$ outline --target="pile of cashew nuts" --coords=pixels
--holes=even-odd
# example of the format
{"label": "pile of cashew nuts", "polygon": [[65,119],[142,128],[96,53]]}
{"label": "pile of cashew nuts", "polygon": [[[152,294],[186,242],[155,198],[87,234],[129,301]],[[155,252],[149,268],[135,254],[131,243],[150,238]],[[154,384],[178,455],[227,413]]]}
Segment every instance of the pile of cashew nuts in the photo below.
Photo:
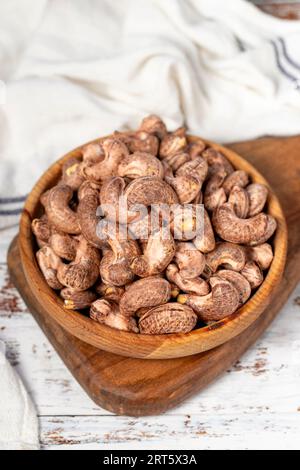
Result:
{"label": "pile of cashew nuts", "polygon": [[[82,150],[80,158],[71,158],[63,165],[61,177],[57,185],[46,191],[40,199],[45,211],[40,218],[32,220],[32,229],[39,247],[36,256],[40,269],[48,285],[59,292],[66,309],[79,310],[98,322],[120,330],[144,334],[186,333],[196,328],[221,320],[239,309],[263,281],[265,272],[273,260],[272,246],[267,242],[276,230],[276,221],[272,216],[263,211],[267,203],[268,191],[264,185],[251,182],[247,172],[235,169],[222,153],[208,146],[200,139],[190,142],[183,127],[169,133],[164,123],[158,116],[151,115],[143,119],[138,130],[130,133],[115,132],[112,136],[87,145]],[[134,208],[137,203],[149,207],[154,204],[179,205],[189,204],[191,208],[184,219],[173,217],[169,227],[172,237],[163,237],[165,227],[163,223],[153,233],[149,227],[149,216],[137,219]],[[204,229],[190,238],[184,235],[179,239],[173,235],[181,225],[193,225],[195,215],[193,209],[198,204],[204,204]],[[106,207],[118,207],[121,195],[126,202],[126,220],[130,222],[130,233],[135,236],[121,237],[124,210],[111,213]],[[107,221],[104,236],[98,237],[97,226],[101,220]],[[110,222],[118,225],[118,232],[110,231]]]}

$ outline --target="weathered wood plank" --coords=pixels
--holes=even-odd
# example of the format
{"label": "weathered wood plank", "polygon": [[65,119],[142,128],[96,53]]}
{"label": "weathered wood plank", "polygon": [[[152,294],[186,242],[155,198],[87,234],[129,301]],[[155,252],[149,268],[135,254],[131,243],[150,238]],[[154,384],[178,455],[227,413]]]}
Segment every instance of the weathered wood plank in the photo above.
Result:
{"label": "weathered wood plank", "polygon": [[260,414],[255,412],[247,414],[242,413],[233,415],[225,413],[217,413],[213,414],[165,416],[160,418],[135,419],[123,417],[96,416],[92,417],[44,417],[40,420],[41,424],[41,444],[43,449],[139,449],[206,449],[265,449],[299,449],[300,435],[300,413],[289,414],[283,413],[274,415],[271,411]]}

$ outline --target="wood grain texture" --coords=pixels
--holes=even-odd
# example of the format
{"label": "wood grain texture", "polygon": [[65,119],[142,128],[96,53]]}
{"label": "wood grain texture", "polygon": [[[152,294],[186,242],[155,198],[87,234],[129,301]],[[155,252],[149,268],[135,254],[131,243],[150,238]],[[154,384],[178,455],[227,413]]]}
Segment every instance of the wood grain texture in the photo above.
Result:
{"label": "wood grain texture", "polygon": [[[65,309],[61,298],[47,284],[37,264],[35,253],[36,248],[31,229],[31,221],[41,213],[40,197],[44,192],[55,184],[61,175],[61,167],[69,159],[82,157],[82,147],[73,150],[60,159],[45,172],[35,185],[27,198],[20,221],[19,244],[22,265],[25,277],[37,302],[42,303],[49,316],[67,331],[79,339],[103,350],[124,356],[147,359],[167,359],[187,356],[206,351],[222,344],[241,333],[259,317],[270,302],[280,282],[285,264],[287,245],[287,233],[286,224],[279,201],[266,180],[252,165],[230,149],[208,141],[208,145],[222,152],[233,165],[237,169],[246,171],[253,183],[261,183],[268,187],[268,193],[267,212],[276,218],[277,224],[277,229],[273,239],[274,258],[263,283],[251,298],[235,313],[212,325],[197,329],[187,334],[151,335],[143,335],[116,330],[94,321],[78,312]],[[190,142],[197,142],[198,137],[189,136]]]}
{"label": "wood grain texture", "polygon": [[300,2],[287,0],[285,1],[281,0],[277,1],[271,0],[252,0],[252,3],[256,4],[260,9],[266,13],[276,16],[283,19],[296,20],[300,18]]}
{"label": "wood grain texture", "polygon": [[[49,325],[50,317],[37,318],[47,330],[47,334],[74,375],[97,403],[120,414],[140,415],[149,414],[156,414],[177,404],[201,389],[232,364],[257,338],[266,327],[286,300],[299,279],[300,244],[298,233],[300,226],[300,189],[299,185],[300,163],[298,157],[299,137],[284,139],[260,139],[256,141],[234,144],[234,148],[248,159],[263,173],[267,176],[272,186],[276,189],[286,214],[289,230],[289,247],[287,264],[280,291],[264,315],[259,318],[249,329],[233,340],[209,352],[190,357],[163,361],[147,361],[123,358],[98,350],[81,342],[72,336],[68,335],[57,325],[58,331],[50,333]],[[76,354],[71,356],[70,352],[75,346]],[[272,166],[268,156],[272,154]],[[260,367],[258,360],[257,367],[258,375]]]}

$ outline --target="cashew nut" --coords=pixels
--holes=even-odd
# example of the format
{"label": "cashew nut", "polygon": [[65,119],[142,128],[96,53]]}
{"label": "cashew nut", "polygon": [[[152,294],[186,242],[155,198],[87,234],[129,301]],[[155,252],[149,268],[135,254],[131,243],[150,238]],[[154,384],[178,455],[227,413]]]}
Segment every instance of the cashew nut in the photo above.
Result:
{"label": "cashew nut", "polygon": [[197,322],[197,316],[192,309],[187,306],[176,303],[168,303],[148,310],[139,320],[140,333],[145,334],[159,334],[182,333],[188,333],[194,328]]}
{"label": "cashew nut", "polygon": [[214,250],[206,254],[205,258],[206,260],[206,264],[205,271],[208,276],[216,272],[219,267],[222,266],[228,269],[235,271],[241,271],[245,265],[246,261],[246,257],[245,253],[244,248],[236,244],[222,242],[217,244]]}
{"label": "cashew nut", "polygon": [[164,174],[164,170],[162,164],[156,157],[149,153],[141,152],[136,151],[136,152],[132,154],[125,157],[120,163],[118,167],[118,175],[122,177],[127,177],[133,179],[149,176],[155,176],[163,179]]}
{"label": "cashew nut", "polygon": [[156,136],[161,140],[167,134],[167,130],[166,126],[162,120],[157,115],[151,114],[143,119],[140,126],[140,130],[143,131],[147,132]]}
{"label": "cashew nut", "polygon": [[241,273],[248,281],[250,283],[251,289],[254,289],[260,285],[263,281],[263,275],[258,265],[253,261],[248,261],[245,265],[243,269],[242,268]]}
{"label": "cashew nut", "polygon": [[192,279],[200,276],[204,269],[205,265],[205,256],[197,249],[193,243],[189,242],[179,242],[176,247],[175,260],[179,268],[179,274],[185,279]]}
{"label": "cashew nut", "polygon": [[61,296],[64,300],[64,307],[67,309],[78,310],[88,308],[96,299],[96,294],[89,290],[81,291],[77,291],[67,287],[62,289],[60,293]]}
{"label": "cashew nut", "polygon": [[211,251],[215,248],[215,238],[213,230],[209,216],[206,210],[204,210],[203,226],[202,229],[198,235],[194,238],[193,242],[197,249],[203,253],[207,253]]}
{"label": "cashew nut", "polygon": [[231,189],[228,201],[232,206],[235,213],[239,218],[247,218],[247,217],[249,213],[249,197],[248,193],[244,188],[237,186],[233,186],[233,188]]}
{"label": "cashew nut", "polygon": [[251,287],[249,281],[241,274],[235,271],[234,271],[227,269],[217,270],[217,276],[230,282],[231,282],[238,292],[239,294],[239,306],[243,305],[249,298],[251,294]]}
{"label": "cashew nut", "polygon": [[249,261],[255,261],[262,270],[265,270],[269,268],[273,259],[273,251],[271,245],[267,243],[266,243],[252,247],[246,247],[246,255]]}
{"label": "cashew nut", "polygon": [[102,143],[103,150],[105,155],[104,159],[94,165],[83,168],[83,173],[86,178],[91,181],[96,182],[100,182],[112,176],[117,174],[117,170],[120,163],[129,153],[127,148],[125,144],[119,140],[114,138],[106,138]]}
{"label": "cashew nut", "polygon": [[74,261],[68,264],[61,263],[58,267],[57,272],[57,277],[60,283],[77,291],[83,291],[89,289],[96,281],[99,275],[99,269],[100,255],[98,250],[87,242],[84,237],[80,237],[80,239],[77,250],[76,256]]}
{"label": "cashew nut", "polygon": [[246,190],[248,194],[249,198],[249,208],[248,217],[251,217],[256,215],[262,211],[264,207],[267,200],[268,195],[268,191],[267,187],[261,184],[255,183],[254,183],[247,186]]}
{"label": "cashew nut", "polygon": [[100,323],[119,330],[127,331],[131,332],[138,333],[139,331],[136,324],[136,320],[132,317],[125,316],[122,314],[120,312],[117,304],[108,301],[104,299],[99,299],[92,303],[90,310],[90,317],[94,320]]}
{"label": "cashew nut", "polygon": [[73,234],[79,234],[81,230],[77,214],[69,206],[70,201],[73,196],[73,190],[68,186],[62,184],[54,187],[45,193],[42,198],[41,201],[45,208],[45,211],[50,225],[54,225],[57,229],[63,232]]}
{"label": "cashew nut", "polygon": [[57,271],[61,263],[60,258],[56,255],[51,247],[45,245],[36,252],[37,261],[45,279],[49,286],[53,289],[57,290],[63,287],[62,283],[58,280],[57,275]]}
{"label": "cashew nut", "polygon": [[168,266],[166,270],[166,276],[168,280],[178,286],[180,290],[184,292],[201,296],[207,295],[209,292],[209,287],[206,281],[199,277],[191,279],[186,279],[180,274],[178,269],[176,265],[171,263]]}
{"label": "cashew nut", "polygon": [[227,196],[229,195],[233,187],[237,186],[243,188],[247,185],[249,181],[249,177],[247,173],[245,171],[241,170],[236,170],[227,176],[223,184],[223,188]]}
{"label": "cashew nut", "polygon": [[147,307],[152,307],[167,303],[171,296],[171,287],[168,281],[160,277],[150,277],[141,279],[132,283],[125,292],[120,301],[120,312],[127,316],[133,316],[140,308]]}
{"label": "cashew nut", "polygon": [[276,228],[276,221],[272,216],[264,213],[261,213],[253,217],[246,219],[241,219],[237,217],[230,203],[225,203],[217,208],[213,214],[213,225],[215,230],[220,237],[229,242],[250,245],[254,245],[263,243],[271,237]]}
{"label": "cashew nut", "polygon": [[83,182],[84,178],[81,173],[81,162],[79,159],[75,158],[71,158],[65,163],[64,164],[62,170],[62,180],[64,184],[72,188],[72,190],[77,190]]}
{"label": "cashew nut", "polygon": [[232,283],[217,276],[215,276],[210,278],[209,282],[211,286],[212,290],[208,295],[200,296],[186,294],[184,295],[180,294],[177,299],[178,302],[190,306],[197,314],[200,319],[205,322],[218,321],[230,315],[236,311],[240,302],[240,297],[239,293]]}
{"label": "cashew nut", "polygon": [[178,153],[183,152],[187,149],[187,142],[185,130],[184,128],[180,128],[175,131],[164,136],[162,140],[160,145],[159,154],[162,159],[167,158]]}

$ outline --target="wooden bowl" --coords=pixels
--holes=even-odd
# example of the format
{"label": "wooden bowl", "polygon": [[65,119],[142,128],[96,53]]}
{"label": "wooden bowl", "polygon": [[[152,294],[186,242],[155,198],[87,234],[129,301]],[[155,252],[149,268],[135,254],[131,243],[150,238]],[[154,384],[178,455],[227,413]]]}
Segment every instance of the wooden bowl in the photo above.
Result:
{"label": "wooden bowl", "polygon": [[[285,263],[287,247],[287,229],[285,219],[279,201],[262,175],[250,164],[234,152],[224,147],[207,141],[207,144],[224,153],[236,169],[245,170],[250,176],[253,182],[265,184],[269,189],[268,212],[276,218],[278,225],[277,230],[273,238],[274,259],[263,283],[246,304],[233,314],[224,319],[209,326],[203,327],[186,334],[154,335],[143,335],[120,331],[100,324],[79,312],[65,309],[61,298],[46,283],[38,267],[35,256],[36,246],[31,230],[31,223],[32,219],[41,215],[42,210],[39,200],[42,193],[56,183],[60,175],[63,163],[70,158],[81,156],[81,147],[70,152],[55,163],[46,171],[33,188],[26,201],[20,222],[19,245],[23,269],[27,280],[35,297],[43,303],[50,316],[62,326],[67,331],[81,340],[98,348],[120,355],[138,358],[151,359],[166,359],[192,355],[206,351],[224,343],[242,332],[262,314],[269,304],[281,280]],[[189,141],[193,142],[197,141],[198,137],[190,136]]]}

